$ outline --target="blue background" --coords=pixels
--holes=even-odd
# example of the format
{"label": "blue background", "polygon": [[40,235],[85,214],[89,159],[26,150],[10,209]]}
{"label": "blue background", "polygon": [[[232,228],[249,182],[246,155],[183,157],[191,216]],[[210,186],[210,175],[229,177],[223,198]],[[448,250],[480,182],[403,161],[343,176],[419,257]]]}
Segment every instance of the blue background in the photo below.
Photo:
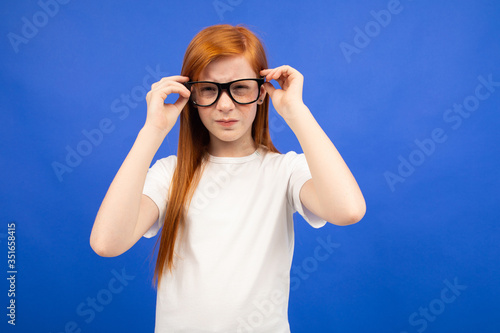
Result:
{"label": "blue background", "polygon": [[[201,28],[218,23],[247,24],[265,41],[271,68],[287,63],[305,75],[304,100],[338,149],[360,185],[367,202],[367,213],[361,222],[347,227],[330,225],[314,230],[296,213],[295,268],[307,269],[308,275],[292,275],[296,282],[290,296],[289,317],[292,332],[499,332],[500,262],[498,217],[499,193],[500,86],[478,89],[484,98],[467,117],[449,119],[454,104],[473,103],[480,76],[500,83],[500,1],[402,0],[397,7],[392,0],[326,1],[199,0],[183,1],[68,1],[64,3],[42,0],[51,5],[48,16],[37,1],[1,2],[0,106],[1,191],[0,234],[1,282],[0,331],[35,332],[153,332],[156,294],[151,285],[154,262],[149,259],[156,239],[142,239],[130,250],[117,258],[100,258],[89,247],[89,237],[96,213],[108,187],[146,119],[143,79],[152,84],[148,71],[157,70],[164,75],[178,75],[186,45]],[[7,324],[7,224],[16,221],[16,327]],[[272,138],[280,151],[301,151],[299,143],[275,110],[270,113]],[[178,124],[156,154],[156,159],[176,153]],[[318,238],[337,243],[327,260],[318,261],[313,250],[322,243]],[[104,120],[108,131],[90,143],[83,133],[97,129]],[[394,11],[381,27],[372,16],[389,7]],[[86,154],[69,166],[66,160],[68,151],[77,149]],[[86,302],[98,296],[106,304],[94,311]],[[435,130],[441,129],[440,142],[429,143]],[[63,173],[53,170],[56,163],[67,167]],[[446,282],[463,286],[453,293]],[[119,284],[115,274],[129,277]],[[129,105],[120,98],[133,94]],[[430,307],[428,318],[418,312]],[[427,143],[427,148],[420,148],[416,141]],[[388,172],[401,181],[388,180]],[[341,51],[348,44],[352,54]],[[27,29],[35,21],[37,31]],[[441,301],[443,291],[449,303]]]}

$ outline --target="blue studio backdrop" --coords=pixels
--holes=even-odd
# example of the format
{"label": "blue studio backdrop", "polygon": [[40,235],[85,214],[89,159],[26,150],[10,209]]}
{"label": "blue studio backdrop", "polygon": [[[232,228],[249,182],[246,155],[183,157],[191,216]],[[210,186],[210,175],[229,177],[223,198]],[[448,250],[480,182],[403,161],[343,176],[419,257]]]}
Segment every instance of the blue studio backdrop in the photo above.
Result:
{"label": "blue studio backdrop", "polygon": [[[271,68],[288,63],[304,74],[304,101],[342,155],[359,184],[367,201],[367,213],[361,222],[344,228],[329,224],[317,230],[295,214],[295,252],[291,277],[289,319],[292,332],[499,332],[500,262],[499,198],[500,80],[500,1],[403,0],[305,1],[194,0],[188,1],[94,1],[42,0],[1,2],[0,104],[1,188],[0,237],[1,276],[0,291],[0,332],[154,332],[156,292],[151,284],[155,260],[150,258],[156,239],[141,239],[131,250],[115,258],[99,258],[89,246],[89,236],[98,208],[113,178],[132,145],[146,118],[145,96],[152,83],[165,76],[179,74],[185,49],[193,36],[204,27],[219,23],[246,24],[264,40]],[[279,151],[302,151],[296,137],[273,108],[270,113],[270,133]],[[177,153],[178,123],[153,159]],[[264,307],[244,320],[254,326],[265,314]]]}

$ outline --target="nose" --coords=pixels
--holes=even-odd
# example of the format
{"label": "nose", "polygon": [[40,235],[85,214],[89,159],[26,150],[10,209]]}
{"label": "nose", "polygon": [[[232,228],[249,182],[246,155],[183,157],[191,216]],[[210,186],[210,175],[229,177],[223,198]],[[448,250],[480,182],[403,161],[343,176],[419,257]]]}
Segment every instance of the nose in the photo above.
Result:
{"label": "nose", "polygon": [[217,108],[222,111],[226,111],[230,110],[234,108],[234,103],[233,101],[226,90],[222,90],[221,94],[217,102]]}

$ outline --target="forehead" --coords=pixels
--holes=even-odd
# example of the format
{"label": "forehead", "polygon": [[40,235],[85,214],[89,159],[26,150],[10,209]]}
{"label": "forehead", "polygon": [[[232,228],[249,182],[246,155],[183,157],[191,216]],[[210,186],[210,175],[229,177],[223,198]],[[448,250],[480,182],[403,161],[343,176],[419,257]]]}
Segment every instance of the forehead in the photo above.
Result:
{"label": "forehead", "polygon": [[247,59],[242,54],[237,56],[228,56],[222,57],[210,63],[200,74],[199,80],[203,80],[219,82],[227,82],[244,78],[256,78],[258,73],[255,73]]}

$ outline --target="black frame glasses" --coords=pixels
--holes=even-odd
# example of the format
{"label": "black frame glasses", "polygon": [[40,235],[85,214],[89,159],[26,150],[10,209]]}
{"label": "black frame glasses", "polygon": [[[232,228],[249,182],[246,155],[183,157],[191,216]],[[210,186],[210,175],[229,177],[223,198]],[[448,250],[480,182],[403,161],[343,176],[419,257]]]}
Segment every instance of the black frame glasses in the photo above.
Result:
{"label": "black frame glasses", "polygon": [[[224,83],[221,83],[209,81],[192,81],[184,83],[187,89],[191,90],[192,85],[199,83],[207,83],[214,84],[218,90],[217,95],[215,99],[212,103],[204,105],[198,104],[194,101],[191,94],[190,100],[195,106],[206,107],[211,106],[216,103],[219,99],[224,89],[227,92],[232,101],[238,104],[243,105],[250,104],[255,102],[259,99],[260,93],[260,89],[265,81],[264,77],[261,78],[250,78],[240,79]],[[232,96],[230,86],[235,83],[242,81],[247,81],[249,80],[258,82],[258,93],[256,98],[250,102],[240,103]]]}

